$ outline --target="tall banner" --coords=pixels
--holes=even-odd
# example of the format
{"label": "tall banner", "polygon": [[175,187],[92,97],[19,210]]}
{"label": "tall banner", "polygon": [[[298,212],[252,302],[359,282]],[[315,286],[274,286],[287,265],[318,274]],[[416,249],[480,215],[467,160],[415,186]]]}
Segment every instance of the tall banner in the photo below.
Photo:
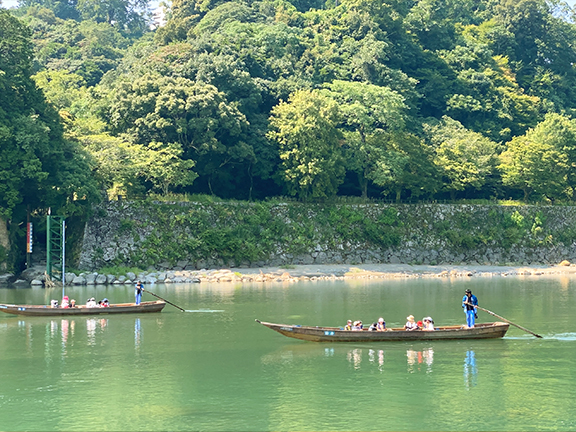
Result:
{"label": "tall banner", "polygon": [[32,253],[33,246],[33,242],[32,238],[33,234],[33,224],[31,223],[27,223],[27,235],[26,237],[27,241],[26,252],[28,253]]}

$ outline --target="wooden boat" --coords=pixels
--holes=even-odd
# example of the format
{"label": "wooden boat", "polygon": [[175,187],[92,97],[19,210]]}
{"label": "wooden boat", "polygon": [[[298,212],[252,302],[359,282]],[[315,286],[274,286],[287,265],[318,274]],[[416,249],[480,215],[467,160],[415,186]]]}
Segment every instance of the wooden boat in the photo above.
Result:
{"label": "wooden boat", "polygon": [[0,304],[0,312],[11,314],[29,316],[78,316],[102,314],[148,313],[153,312],[160,312],[167,304],[163,301],[152,301],[148,302],[143,302],[138,305],[134,303],[130,303],[112,304],[108,307],[87,307],[84,305],[77,306],[73,308],[53,308],[49,306],[41,305],[18,305]]}
{"label": "wooden boat", "polygon": [[382,332],[365,330],[359,331],[350,331],[337,327],[318,327],[269,323],[256,319],[257,322],[285,336],[302,340],[318,342],[366,342],[438,340],[480,339],[499,338],[504,337],[510,324],[502,322],[484,323],[476,324],[474,328],[467,328],[461,325],[436,327],[435,331],[426,331],[420,330],[408,331],[403,328],[392,328]]}

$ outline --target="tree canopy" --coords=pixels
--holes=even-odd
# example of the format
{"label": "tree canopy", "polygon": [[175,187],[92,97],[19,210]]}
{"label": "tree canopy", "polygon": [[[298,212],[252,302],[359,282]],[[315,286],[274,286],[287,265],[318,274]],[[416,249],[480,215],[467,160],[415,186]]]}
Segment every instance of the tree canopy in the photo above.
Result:
{"label": "tree canopy", "polygon": [[[574,200],[576,153],[572,129],[576,103],[576,29],[573,10],[561,1],[529,0],[343,0],[205,1],[175,0],[164,9],[166,22],[152,27],[147,0],[21,0],[17,9],[3,14],[19,36],[2,42],[10,53],[4,57],[0,82],[14,97],[2,99],[2,121],[11,125],[0,133],[12,146],[52,148],[49,143],[83,147],[87,173],[109,196],[157,193],[207,193],[227,198],[260,199],[287,194],[306,200],[319,200],[341,195],[402,199],[517,198],[528,200]],[[18,171],[13,163],[6,164],[3,208],[13,208],[19,201],[16,184],[42,184],[57,176],[42,165],[50,157],[35,150],[12,155],[25,169]]]}
{"label": "tree canopy", "polygon": [[98,195],[89,155],[80,149],[78,145],[64,138],[62,125],[56,111],[45,100],[43,94],[36,86],[31,77],[32,67],[31,63],[32,53],[29,30],[17,19],[4,10],[0,10],[0,97],[0,214],[5,217],[20,217],[26,207],[39,208],[52,206],[72,214],[81,210],[80,201],[94,200]]}

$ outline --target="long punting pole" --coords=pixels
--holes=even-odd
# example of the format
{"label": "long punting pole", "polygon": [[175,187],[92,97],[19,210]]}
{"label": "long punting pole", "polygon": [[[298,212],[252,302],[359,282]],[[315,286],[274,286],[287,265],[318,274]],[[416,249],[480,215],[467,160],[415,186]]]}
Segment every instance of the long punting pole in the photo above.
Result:
{"label": "long punting pole", "polygon": [[146,292],[158,298],[175,307],[183,312],[185,312],[185,309],[182,308],[167,300],[148,290],[142,289],[142,291]]}
{"label": "long punting pole", "polygon": [[[524,331],[533,335],[538,338],[543,338],[542,336],[531,331],[515,323],[510,321],[499,315],[489,310],[476,305],[473,306],[488,313],[502,320],[503,321],[515,326],[520,329]],[[470,303],[465,303],[468,304]]]}

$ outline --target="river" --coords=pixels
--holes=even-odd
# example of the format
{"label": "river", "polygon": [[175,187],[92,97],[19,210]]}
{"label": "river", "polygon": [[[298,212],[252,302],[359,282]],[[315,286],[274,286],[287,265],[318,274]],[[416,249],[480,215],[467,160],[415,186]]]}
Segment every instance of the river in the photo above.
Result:
{"label": "river", "polygon": [[[168,305],[162,313],[65,319],[0,315],[0,431],[119,431],[204,430],[209,431],[324,430],[477,430],[490,431],[527,430],[576,430],[576,334],[573,309],[576,293],[576,278],[567,276],[543,278],[533,277],[494,278],[323,281],[298,283],[159,285],[147,288],[192,312],[182,312]],[[286,338],[256,323],[254,319],[302,325],[344,325],[348,318],[369,323],[383,316],[390,327],[403,325],[408,315],[433,317],[437,326],[465,323],[460,300],[468,287],[478,296],[480,305],[545,336],[540,340],[512,326],[504,339],[415,343],[319,344]],[[0,303],[46,304],[62,295],[59,289],[0,289]],[[92,296],[110,299],[113,303],[133,300],[133,287],[71,287],[66,293],[80,303]],[[492,316],[479,311],[479,322],[494,321]]]}

